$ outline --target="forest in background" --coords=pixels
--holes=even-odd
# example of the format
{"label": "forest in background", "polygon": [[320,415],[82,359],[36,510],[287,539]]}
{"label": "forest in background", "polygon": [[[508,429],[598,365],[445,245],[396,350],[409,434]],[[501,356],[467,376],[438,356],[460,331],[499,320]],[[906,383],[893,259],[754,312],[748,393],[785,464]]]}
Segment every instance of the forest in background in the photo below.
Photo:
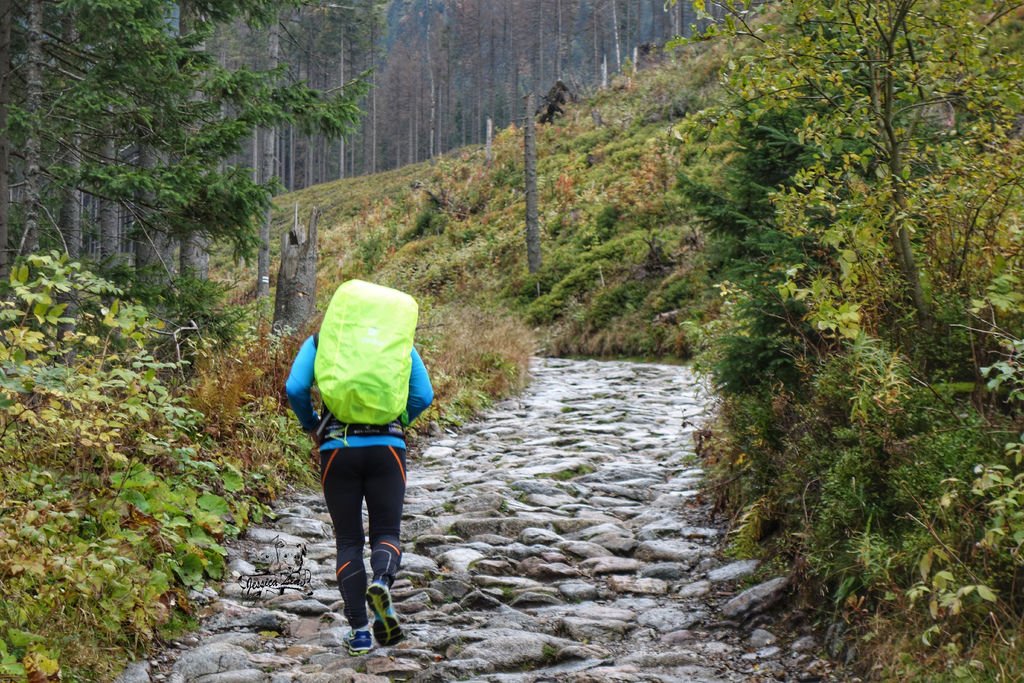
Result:
{"label": "forest in background", "polygon": [[[660,0],[524,0],[498,3],[481,0],[353,0],[347,3],[311,3],[281,15],[282,61],[289,63],[289,78],[323,90],[332,89],[364,73],[373,86],[361,105],[366,114],[357,132],[331,143],[287,127],[277,144],[278,176],[288,191],[339,178],[377,172],[428,159],[469,144],[485,144],[488,118],[496,131],[525,116],[523,97],[530,91],[539,99],[560,79],[577,95],[587,94],[667,41],[705,26],[722,11],[713,8],[702,18],[686,2],[668,6]],[[266,64],[268,31],[238,24],[220,30],[210,45],[226,63],[256,67]],[[258,168],[259,148],[250,143],[246,154],[239,156]]]}
{"label": "forest in background", "polygon": [[113,6],[86,0],[56,4],[30,0],[11,4],[0,17],[0,269],[2,274],[17,256],[52,248],[76,258],[83,254],[113,267],[132,268],[161,283],[190,273],[204,281],[211,245],[228,244],[238,256],[256,257],[253,291],[265,297],[268,272],[266,222],[258,220],[272,194],[433,158],[459,146],[484,143],[488,118],[496,131],[525,116],[524,95],[532,92],[538,100],[561,78],[577,96],[591,91],[671,38],[708,24],[720,10],[701,18],[685,2],[670,7],[657,0],[568,0],[497,3],[445,0],[279,3],[256,0],[170,2],[154,0]]}

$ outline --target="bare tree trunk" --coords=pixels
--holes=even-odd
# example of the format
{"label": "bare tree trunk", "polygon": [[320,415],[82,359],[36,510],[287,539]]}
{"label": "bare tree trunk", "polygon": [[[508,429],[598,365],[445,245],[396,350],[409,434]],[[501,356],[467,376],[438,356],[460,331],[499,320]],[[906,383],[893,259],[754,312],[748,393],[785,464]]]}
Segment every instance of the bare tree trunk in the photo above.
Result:
{"label": "bare tree trunk", "polygon": [[315,184],[313,175],[315,166],[314,159],[314,134],[304,136],[305,157],[303,167],[304,165],[304,182],[303,187],[309,187]]}
{"label": "bare tree trunk", "polygon": [[618,0],[611,0],[612,12],[613,33],[615,45],[616,67],[616,73],[621,72],[621,53],[619,31],[617,12],[617,4]]}
{"label": "bare tree trunk", "polygon": [[[260,241],[257,257],[257,275],[256,294],[257,298],[269,297],[270,281],[269,273],[270,265],[269,247],[272,209],[268,206],[260,231]],[[264,131],[262,183],[268,183],[274,175],[276,156],[276,147],[277,137],[275,128],[269,128]],[[270,26],[268,50],[271,70],[277,68],[279,57],[278,19],[275,17]]]}
{"label": "bare tree trunk", "polygon": [[476,125],[474,133],[469,139],[479,145],[481,131],[483,124],[483,104],[482,100],[485,86],[484,82],[483,45],[482,35],[483,25],[481,14],[483,3],[477,3],[476,10],[476,24],[477,56],[474,60],[476,91]]}
{"label": "bare tree trunk", "polygon": [[295,191],[298,187],[296,179],[296,131],[294,126],[289,126],[287,130],[287,151],[282,150],[282,154],[287,157],[287,163],[288,191]]}
{"label": "bare tree trunk", "polygon": [[487,166],[490,166],[493,160],[492,140],[493,136],[493,122],[490,116],[488,117],[486,127],[486,152],[485,157]]}
{"label": "bare tree trunk", "polygon": [[536,15],[538,19],[537,25],[538,35],[538,41],[537,56],[538,66],[536,72],[536,79],[532,86],[532,90],[543,92],[545,87],[544,74],[544,49],[545,45],[544,36],[544,7],[548,0],[539,0],[537,6]]}
{"label": "bare tree trunk", "polygon": [[563,35],[562,12],[562,0],[556,0],[556,12],[557,16],[556,27],[555,70],[555,76],[556,80],[561,80],[563,76],[562,69],[562,53]]}
{"label": "bare tree trunk", "polygon": [[[489,43],[490,47],[489,52],[490,65],[487,86],[487,90],[489,94],[489,112],[490,117],[496,117],[496,92],[497,88],[496,83],[497,79],[496,70],[496,30],[493,21],[489,21]],[[493,8],[489,7],[489,13],[493,12]]]}
{"label": "bare tree trunk", "polygon": [[25,198],[24,227],[19,254],[26,254],[39,250],[39,225],[41,209],[41,195],[42,179],[40,169],[41,146],[39,113],[42,105],[43,78],[42,73],[44,60],[43,43],[44,0],[30,0],[28,6],[28,18],[26,42],[25,93],[29,132],[25,142],[24,151],[26,172],[25,181]]}
{"label": "bare tree trunk", "polygon": [[6,280],[9,274],[10,265],[9,238],[9,159],[8,110],[10,99],[10,81],[12,74],[10,59],[10,41],[13,7],[13,3],[8,3],[0,12],[0,280]]}
{"label": "bare tree trunk", "polygon": [[453,80],[452,76],[453,70],[454,51],[452,47],[451,39],[444,41],[446,55],[444,76],[445,80],[444,91],[438,118],[438,154],[443,154],[448,150],[451,140],[448,125],[449,121],[454,126],[454,120],[451,114],[455,109],[453,103],[455,99],[453,92]]}
{"label": "bare tree trunk", "polygon": [[304,229],[299,223],[298,204],[296,204],[294,222],[291,230],[282,235],[281,256],[276,288],[273,327],[278,330],[289,328],[296,331],[300,330],[315,316],[317,260],[317,226],[319,215],[319,208],[313,207],[308,224]]}
{"label": "bare tree trunk", "polygon": [[427,67],[429,72],[430,92],[430,109],[429,156],[430,161],[433,162],[435,156],[436,132],[436,114],[437,98],[435,78],[431,47],[431,27],[429,19],[426,34],[426,47]]}
{"label": "bare tree trunk", "polygon": [[624,52],[626,56],[628,60],[631,52],[629,45],[632,37],[632,30],[630,6],[630,1],[626,0],[625,9],[625,17],[623,31],[624,44],[625,44]]}
{"label": "bare tree trunk", "polygon": [[526,109],[524,147],[525,152],[526,212],[526,239],[528,268],[530,273],[536,273],[541,268],[541,257],[538,212],[536,152],[534,108],[534,93],[529,93],[526,97]]}

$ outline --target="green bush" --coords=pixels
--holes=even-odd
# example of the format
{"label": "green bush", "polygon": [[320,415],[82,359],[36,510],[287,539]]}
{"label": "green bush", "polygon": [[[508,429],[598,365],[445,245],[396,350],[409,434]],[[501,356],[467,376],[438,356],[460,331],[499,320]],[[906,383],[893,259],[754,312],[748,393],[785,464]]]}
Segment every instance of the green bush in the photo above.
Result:
{"label": "green bush", "polygon": [[425,237],[429,235],[439,235],[444,232],[448,222],[447,216],[440,212],[435,207],[427,207],[417,214],[413,228],[408,231],[403,237],[403,241],[407,242]]}
{"label": "green bush", "polygon": [[593,328],[599,329],[605,327],[612,321],[638,310],[642,305],[649,291],[649,285],[640,281],[630,281],[614,287],[610,287],[600,292],[590,303],[586,311],[585,320]]}
{"label": "green bush", "polygon": [[598,213],[594,220],[596,234],[601,241],[605,241],[614,235],[617,231],[617,227],[622,213],[618,207],[610,205],[605,205]]}
{"label": "green bush", "polygon": [[[28,670],[61,672],[73,680],[110,680],[130,654],[143,652],[179,609],[189,609],[186,589],[223,576],[225,552],[222,543],[264,512],[260,498],[269,499],[290,452],[296,454],[300,430],[281,421],[271,425],[256,406],[244,413],[251,424],[221,446],[204,430],[209,424],[181,391],[182,362],[162,362],[153,355],[162,322],[151,317],[143,307],[120,298],[124,293],[76,263],[54,255],[30,257],[13,268],[8,296],[0,301],[0,495],[0,578],[5,590],[0,606],[0,674],[22,675]],[[230,400],[255,401],[249,392],[224,392],[221,384],[220,405],[230,412]],[[254,379],[258,374],[255,364],[221,359]],[[275,460],[253,460],[250,447],[269,447]],[[270,354],[274,345],[264,340],[257,347]],[[74,301],[75,318],[70,317],[67,302]]]}

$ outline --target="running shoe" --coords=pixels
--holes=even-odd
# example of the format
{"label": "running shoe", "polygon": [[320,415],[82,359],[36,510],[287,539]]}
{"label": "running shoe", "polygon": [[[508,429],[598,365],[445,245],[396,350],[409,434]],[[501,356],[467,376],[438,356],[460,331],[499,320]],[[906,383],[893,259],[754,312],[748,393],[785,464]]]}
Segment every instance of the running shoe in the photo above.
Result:
{"label": "running shoe", "polygon": [[372,641],[370,632],[368,628],[351,630],[345,638],[349,654],[353,656],[358,656],[368,653],[372,647]]}
{"label": "running shoe", "polygon": [[397,616],[394,610],[388,585],[382,580],[375,580],[368,588],[366,594],[367,603],[374,616],[373,627],[374,637],[379,644],[385,646],[392,645],[401,641],[404,635],[399,624]]}

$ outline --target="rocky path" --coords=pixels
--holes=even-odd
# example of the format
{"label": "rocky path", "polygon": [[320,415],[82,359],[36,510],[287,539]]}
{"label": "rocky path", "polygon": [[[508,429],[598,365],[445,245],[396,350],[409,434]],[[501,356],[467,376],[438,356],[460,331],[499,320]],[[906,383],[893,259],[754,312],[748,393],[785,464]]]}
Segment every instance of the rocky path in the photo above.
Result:
{"label": "rocky path", "polygon": [[[231,549],[233,580],[196,598],[206,602],[201,632],[183,639],[162,656],[130,668],[122,682],[165,681],[176,683],[299,683],[415,681],[682,681],[699,682],[833,680],[817,639],[788,615],[785,625],[768,608],[787,590],[787,578],[760,574],[755,562],[728,562],[719,554],[724,540],[701,494],[703,474],[693,454],[691,434],[706,405],[698,384],[687,368],[614,362],[548,360],[536,362],[532,387],[522,396],[502,404],[460,434],[436,442],[411,458],[404,528],[403,568],[392,591],[408,637],[403,643],[356,658],[346,655],[341,641],[346,632],[334,578],[334,550],[329,518],[318,491],[291,498],[268,528],[253,529]],[[283,583],[296,589],[272,590]]]}

